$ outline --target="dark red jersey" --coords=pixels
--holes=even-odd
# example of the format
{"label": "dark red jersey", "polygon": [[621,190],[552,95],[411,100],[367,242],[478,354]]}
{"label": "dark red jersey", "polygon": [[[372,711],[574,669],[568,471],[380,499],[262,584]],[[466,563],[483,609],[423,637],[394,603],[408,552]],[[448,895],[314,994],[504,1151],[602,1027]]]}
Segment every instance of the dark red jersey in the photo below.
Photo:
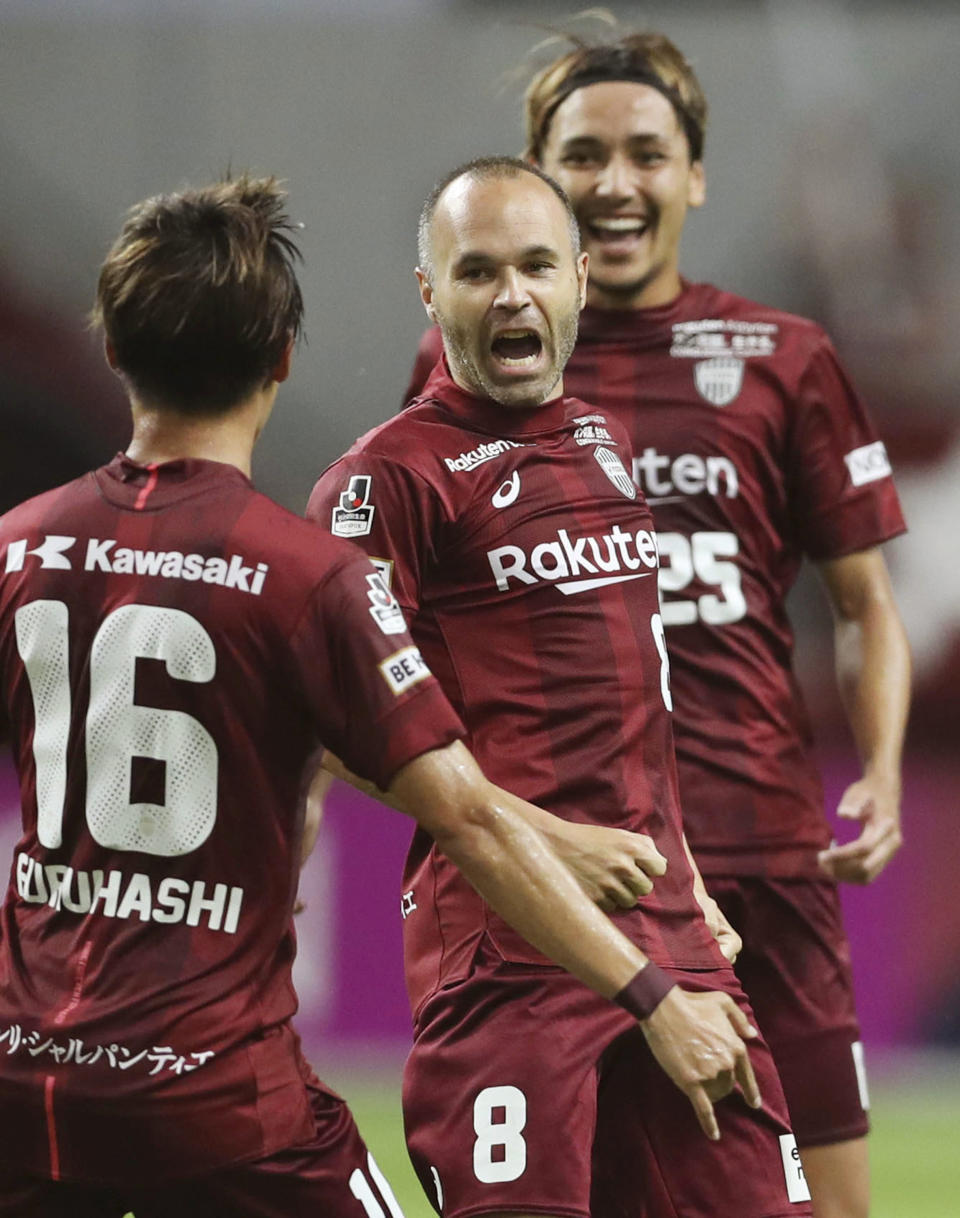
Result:
{"label": "dark red jersey", "polygon": [[[673,676],[674,721],[684,825],[705,874],[817,875],[816,852],[830,841],[806,712],[792,668],[793,637],[784,605],[803,556],[822,561],[869,547],[901,533],[905,527],[882,443],[822,328],[807,320],[765,307],[707,285],[687,284],[677,300],[660,308],[632,311],[584,310],[580,336],[564,377],[567,390],[624,425],[633,444],[633,473],[655,516],[661,557],[659,582]],[[441,346],[435,329],[423,338],[411,389]]]}
{"label": "dark red jersey", "polygon": [[22,792],[23,828],[2,913],[0,975],[0,1156],[19,1169],[71,1180],[146,1180],[194,1173],[289,1146],[313,1131],[297,1040],[288,1023],[296,1005],[290,974],[295,948],[291,919],[303,818],[302,787],[321,741],[381,786],[414,756],[459,737],[461,727],[405,630],[401,611],[363,554],[265,499],[234,466],[194,460],[144,467],[119,456],[108,466],[16,508],[0,520],[0,719],[12,741]]}
{"label": "dark red jersey", "polygon": [[[508,409],[460,391],[440,364],[417,404],[364,437],[320,478],[307,508],[310,517],[361,544],[384,574],[409,618],[413,636],[468,730],[468,744],[490,779],[563,817],[649,832],[670,862],[667,874],[637,909],[616,918],[621,928],[657,962],[713,968],[719,960],[691,893],[691,874],[682,849],[670,720],[669,676],[656,587],[657,553],[649,511],[629,476],[630,450],[622,429],[576,399],[558,398],[534,410]],[[508,960],[544,960],[491,911],[423,835],[416,836],[408,862],[405,930],[409,987],[415,1008],[435,987],[465,974],[484,930]]]}

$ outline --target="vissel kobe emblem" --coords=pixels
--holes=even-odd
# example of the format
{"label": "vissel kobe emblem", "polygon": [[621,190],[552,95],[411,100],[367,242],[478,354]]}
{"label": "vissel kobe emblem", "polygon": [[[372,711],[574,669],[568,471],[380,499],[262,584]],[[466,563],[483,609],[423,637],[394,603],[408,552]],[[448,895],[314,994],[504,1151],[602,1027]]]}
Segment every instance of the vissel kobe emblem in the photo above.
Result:
{"label": "vissel kobe emblem", "polygon": [[625,496],[630,499],[635,499],[637,492],[636,487],[618,456],[610,450],[602,446],[598,446],[594,451],[595,458],[613,485]]}
{"label": "vissel kobe emblem", "polygon": [[742,387],[744,368],[744,361],[735,357],[719,357],[697,362],[694,366],[694,376],[696,388],[704,399],[718,407],[727,405],[737,397]]}

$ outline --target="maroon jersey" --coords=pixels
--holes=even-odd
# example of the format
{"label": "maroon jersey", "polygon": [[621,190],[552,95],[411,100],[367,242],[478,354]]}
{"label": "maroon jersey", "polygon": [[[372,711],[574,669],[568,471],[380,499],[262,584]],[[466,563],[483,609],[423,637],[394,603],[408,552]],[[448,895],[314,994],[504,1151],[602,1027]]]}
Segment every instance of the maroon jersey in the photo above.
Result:
{"label": "maroon jersey", "polygon": [[303,817],[302,786],[321,741],[380,786],[414,756],[459,737],[461,727],[409,637],[399,608],[364,555],[267,500],[232,465],[192,460],[145,467],[119,456],[108,466],[18,507],[0,519],[0,718],[11,736],[22,792],[23,828],[2,913],[0,972],[0,1157],[21,1170],[74,1180],[164,1179],[264,1155],[313,1135],[313,1125],[297,1041],[288,1023],[296,1005],[290,974],[295,949],[291,918]]}
{"label": "maroon jersey", "polygon": [[[704,874],[819,875],[815,854],[831,840],[811,750],[811,732],[792,666],[793,637],[784,605],[804,554],[816,560],[835,558],[877,544],[905,530],[884,448],[822,329],[808,320],[759,305],[707,285],[686,284],[679,298],[664,307],[632,311],[584,310],[575,351],[564,374],[567,390],[625,425],[634,447],[633,473],[655,515],[661,556],[660,590],[672,669],[674,724],[685,829]],[[441,347],[439,331],[431,330],[421,343],[411,390]]]}
{"label": "maroon jersey", "polygon": [[[467,728],[469,746],[491,780],[563,817],[648,832],[669,860],[668,871],[637,909],[617,916],[621,929],[658,963],[714,968],[720,960],[692,896],[690,871],[682,849],[670,722],[668,670],[656,588],[657,552],[650,514],[627,472],[631,454],[622,429],[576,399],[558,398],[536,409],[508,409],[460,391],[440,363],[418,403],[367,435],[322,475],[309,502],[308,515],[337,533],[360,542],[384,574],[411,621],[412,635]],[[492,912],[423,834],[416,835],[405,875],[407,977],[415,1008],[438,986],[465,975],[485,930],[507,960],[545,961]]]}

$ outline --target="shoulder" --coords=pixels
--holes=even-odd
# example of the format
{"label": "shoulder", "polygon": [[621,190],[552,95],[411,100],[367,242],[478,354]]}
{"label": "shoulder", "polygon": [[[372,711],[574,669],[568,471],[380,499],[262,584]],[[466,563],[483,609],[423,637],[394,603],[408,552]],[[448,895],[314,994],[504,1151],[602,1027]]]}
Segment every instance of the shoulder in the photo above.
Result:
{"label": "shoulder", "polygon": [[813,349],[832,345],[823,327],[815,320],[719,288],[709,283],[690,284],[681,325],[711,321],[728,331],[738,332],[745,337],[755,335],[758,348],[763,345],[763,336],[768,335],[773,346],[787,342]]}
{"label": "shoulder", "polygon": [[308,590],[323,581],[342,565],[364,557],[354,545],[333,535],[318,523],[300,516],[255,490],[235,531],[234,540],[242,533],[261,541],[272,568],[286,579]]}
{"label": "shoulder", "polygon": [[61,516],[68,520],[80,501],[97,493],[92,471],[69,482],[32,497],[11,508],[0,517],[0,536],[7,536],[41,524],[47,528]]}

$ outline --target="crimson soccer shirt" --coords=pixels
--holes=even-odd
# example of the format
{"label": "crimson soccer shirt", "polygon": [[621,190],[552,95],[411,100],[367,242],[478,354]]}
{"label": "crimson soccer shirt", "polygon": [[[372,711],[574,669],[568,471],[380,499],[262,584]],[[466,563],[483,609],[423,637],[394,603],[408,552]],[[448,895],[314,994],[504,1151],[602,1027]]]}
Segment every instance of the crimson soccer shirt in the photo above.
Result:
{"label": "crimson soccer shirt", "polygon": [[[440,364],[417,404],[367,435],[321,476],[307,510],[312,519],[362,544],[384,574],[411,622],[411,633],[468,730],[468,745],[491,780],[563,817],[648,832],[669,861],[668,872],[636,909],[616,916],[619,927],[658,963],[711,968],[721,962],[692,897],[691,874],[682,849],[670,720],[668,671],[656,591],[657,552],[649,511],[627,473],[631,454],[622,430],[579,401],[561,397],[531,411],[505,408],[461,391]],[[499,919],[421,833],[412,845],[405,881],[407,976],[415,1008],[439,984],[464,975],[484,930],[508,960],[545,960]]]}
{"label": "crimson soccer shirt", "polygon": [[[885,451],[827,336],[817,324],[702,284],[686,284],[678,299],[663,307],[635,311],[583,310],[577,345],[565,372],[566,390],[622,422],[633,442],[634,476],[655,514],[661,557],[660,588],[671,663],[676,746],[685,830],[704,874],[819,875],[815,853],[829,843],[831,832],[823,813],[821,785],[812,759],[810,726],[792,667],[793,638],[784,603],[804,555],[823,561],[887,541],[905,528]],[[442,345],[436,328],[423,337],[409,391],[414,394]]]}
{"label": "crimson soccer shirt", "polygon": [[407,634],[401,612],[363,554],[265,499],[233,466],[193,459],[144,468],[120,456],[108,466],[16,508],[0,520],[0,717],[10,734],[21,783],[23,826],[1,919],[0,987],[0,1156],[16,1168],[65,1179],[149,1181],[266,1155],[313,1132],[297,1042],[288,1022],[297,1005],[289,976],[295,949],[291,919],[303,818],[302,785],[321,740],[358,772],[385,786],[404,763],[461,735],[460,726]]}

